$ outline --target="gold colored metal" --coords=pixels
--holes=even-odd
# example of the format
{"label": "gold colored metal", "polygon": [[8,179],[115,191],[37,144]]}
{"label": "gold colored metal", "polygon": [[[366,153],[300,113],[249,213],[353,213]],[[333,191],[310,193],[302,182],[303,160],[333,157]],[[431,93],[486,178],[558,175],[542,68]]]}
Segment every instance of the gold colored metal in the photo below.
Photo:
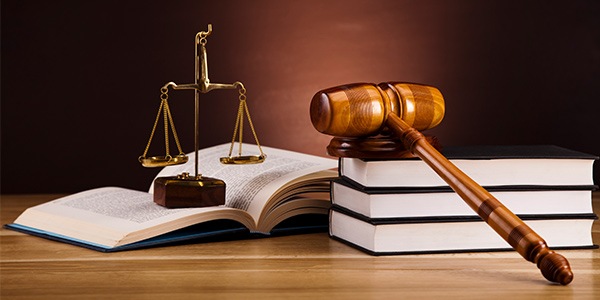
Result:
{"label": "gold colored metal", "polygon": [[[261,147],[249,113],[249,110],[246,101],[246,89],[240,81],[233,84],[238,87],[239,97],[239,103],[237,116],[228,157],[221,157],[220,162],[224,164],[252,164],[261,163],[266,159],[266,155],[263,152]],[[260,155],[242,156],[243,134],[244,114],[246,116],[254,137],[257,146],[260,152]],[[235,144],[236,136],[238,137],[239,149],[237,156],[232,156],[233,148]]]}
{"label": "gold colored metal", "polygon": [[[199,130],[199,103],[200,93],[207,93],[213,90],[220,89],[238,89],[239,97],[239,104],[232,142],[228,156],[220,159],[223,164],[249,164],[260,163],[264,161],[266,157],[262,150],[254,127],[252,122],[246,101],[246,90],[243,84],[239,81],[232,84],[211,83],[208,76],[208,63],[206,47],[207,42],[207,38],[212,32],[212,25],[208,23],[208,31],[202,31],[197,33],[195,39],[195,80],[193,84],[177,84],[173,82],[167,83],[162,89],[166,90],[170,87],[176,90],[195,90],[195,119],[194,123],[195,129],[195,176],[201,179],[201,175],[198,171]],[[244,116],[247,118],[256,143],[260,151],[260,155],[254,155],[246,156],[242,155],[242,143]],[[237,156],[232,156],[233,149],[236,139],[238,136],[239,151]]]}
{"label": "gold colored metal", "polygon": [[163,167],[173,165],[186,163],[188,160],[188,155],[180,155],[172,156],[168,155],[168,156],[139,157],[139,160],[144,167]]}
{"label": "gold colored metal", "polygon": [[[172,165],[181,164],[188,161],[188,157],[183,153],[174,124],[168,103],[168,89],[164,86],[161,90],[161,103],[146,147],[142,155],[138,159],[143,167],[162,167]],[[165,145],[165,156],[156,156],[148,157],[146,156],[155,133],[161,114],[162,111],[164,123]],[[169,125],[170,125],[179,153],[179,154],[174,157],[170,155],[169,138]]]}
{"label": "gold colored metal", "polygon": [[[221,180],[208,177],[202,177],[198,170],[199,156],[199,119],[200,93],[207,93],[216,89],[238,89],[239,97],[239,107],[231,145],[228,157],[219,158],[222,164],[253,164],[262,162],[267,158],[260,146],[257,135],[251,120],[246,100],[246,89],[240,81],[232,84],[211,83],[208,77],[208,63],[206,47],[208,37],[212,32],[212,25],[208,23],[208,31],[198,32],[195,37],[195,79],[193,84],[178,84],[170,82],[161,87],[161,103],[150,137],[143,155],[138,158],[144,167],[160,167],[188,162],[188,158],[182,151],[168,104],[168,89],[181,90],[194,90],[195,94],[194,101],[194,123],[195,175],[191,176],[186,172],[173,177],[157,177],[154,182],[154,202],[160,205],[171,208],[178,207],[199,207],[225,204],[225,183]],[[162,111],[164,122],[166,154],[162,156],[146,157]],[[244,115],[247,118],[255,140],[261,155],[242,155],[243,131]],[[173,132],[174,138],[180,153],[172,157],[169,152],[169,124]],[[237,156],[232,156],[232,151],[239,132],[239,152]]]}
{"label": "gold colored metal", "polygon": [[233,157],[231,156],[225,157],[221,157],[219,161],[223,164],[251,164],[262,163],[266,159],[266,155],[250,155],[248,156],[237,156]]}
{"label": "gold colored metal", "polygon": [[[171,82],[164,85],[161,89],[161,103],[150,137],[143,155],[138,158],[144,167],[161,167],[171,165],[184,163],[188,161],[188,157],[182,151],[168,104],[168,89],[171,88],[175,90],[195,90],[194,126],[195,174],[193,177],[186,175],[185,179],[194,178],[200,180],[202,177],[198,170],[199,132],[199,103],[200,93],[207,93],[216,89],[237,89],[239,94],[239,106],[230,149],[227,157],[220,158],[221,163],[226,164],[250,164],[261,163],[267,158],[263,152],[250,116],[249,110],[246,101],[246,90],[243,84],[239,81],[232,84],[211,83],[208,76],[208,63],[206,47],[207,42],[207,38],[212,32],[212,24],[208,24],[208,30],[198,32],[195,37],[195,79],[193,84],[178,84]],[[158,156],[146,157],[149,148],[155,132],[162,111],[163,116],[165,135],[165,142],[166,154],[163,156]],[[247,118],[251,130],[255,141],[260,151],[260,155],[242,155],[244,118]],[[169,152],[169,124],[172,130],[175,141],[180,154],[172,157]],[[236,156],[232,155],[233,149],[236,142],[236,137],[239,144],[239,150]]]}
{"label": "gold colored metal", "polygon": [[177,179],[192,180],[198,180],[202,179],[201,177],[189,176],[191,175],[187,172],[184,172],[176,176]]}

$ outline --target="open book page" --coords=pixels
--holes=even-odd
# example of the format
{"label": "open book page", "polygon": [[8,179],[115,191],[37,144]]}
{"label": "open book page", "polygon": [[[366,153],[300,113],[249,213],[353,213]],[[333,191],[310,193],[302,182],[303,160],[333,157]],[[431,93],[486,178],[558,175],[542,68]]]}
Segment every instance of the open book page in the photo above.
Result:
{"label": "open book page", "polygon": [[265,203],[258,222],[257,223],[258,231],[263,232],[270,232],[273,227],[283,220],[290,217],[301,214],[327,214],[331,205],[330,196],[330,179],[337,176],[337,172],[333,170],[327,170],[305,175],[295,179],[276,191],[271,197],[271,200]]}
{"label": "open book page", "polygon": [[[219,158],[228,155],[230,143],[204,149],[199,151],[199,172],[203,175],[224,180],[226,184],[226,201],[225,206],[240,209],[248,212],[257,223],[267,203],[275,193],[284,190],[287,185],[296,183],[301,176],[304,180],[309,176],[316,178],[334,177],[337,173],[333,171],[318,173],[319,171],[330,170],[337,167],[337,160],[325,158],[267,147],[261,147],[267,158],[263,163],[242,165],[225,165],[220,163]],[[187,164],[165,167],[156,177],[174,176],[183,172],[189,172],[192,176],[194,172],[194,153],[190,153]],[[244,155],[260,153],[256,145],[243,144]],[[153,191],[152,185],[149,191]]]}
{"label": "open book page", "polygon": [[112,247],[133,242],[205,221],[220,219],[233,219],[251,228],[254,223],[246,213],[242,211],[226,207],[189,208],[181,209],[167,209],[154,203],[151,194],[127,189],[112,187],[106,187],[86,191],[55,200],[30,208],[17,219],[15,223],[103,246]]}
{"label": "open book page", "polygon": [[[58,199],[27,209],[14,223],[29,230],[35,230],[68,239],[107,248],[115,247],[147,239],[155,236],[202,222],[226,219],[237,221],[247,227],[251,231],[260,231],[257,227],[257,223],[263,211],[275,214],[269,222],[270,227],[261,231],[268,232],[272,226],[285,218],[302,212],[307,213],[325,209],[328,197],[314,197],[306,195],[321,193],[326,195],[329,188],[328,183],[317,179],[335,177],[336,171],[317,172],[337,167],[336,160],[328,159],[265,147],[262,148],[268,157],[264,163],[251,165],[222,165],[218,158],[228,152],[230,143],[202,150],[200,163],[201,169],[205,176],[223,179],[226,183],[226,205],[213,207],[168,209],[154,203],[152,194],[123,188],[109,187],[94,189]],[[193,154],[188,164],[164,168],[158,176],[170,176],[186,172],[193,174],[194,160]],[[244,150],[258,152],[257,146],[244,145]],[[284,205],[276,201],[268,202],[275,197],[289,201]]]}
{"label": "open book page", "polygon": [[264,210],[258,225],[257,231],[265,233],[271,232],[272,229],[280,223],[287,219],[298,215],[309,214],[327,214],[331,206],[328,194],[318,193],[306,193],[288,198],[283,201],[278,203],[278,205],[273,205],[271,209],[266,212]]}

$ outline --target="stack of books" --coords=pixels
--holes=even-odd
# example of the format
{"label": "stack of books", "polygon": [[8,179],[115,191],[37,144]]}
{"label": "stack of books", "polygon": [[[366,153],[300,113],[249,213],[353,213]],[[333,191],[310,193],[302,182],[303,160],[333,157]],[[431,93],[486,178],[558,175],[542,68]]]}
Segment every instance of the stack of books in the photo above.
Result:
{"label": "stack of books", "polygon": [[[352,158],[339,158],[339,178],[332,183],[332,208],[330,212],[330,236],[374,255],[510,250],[511,246],[495,232],[432,170],[420,159],[367,160]],[[593,183],[593,163],[598,157],[555,146],[474,146],[470,147],[447,147],[441,153],[469,176],[485,188],[543,238],[551,249],[596,248],[592,240],[591,230],[593,222],[597,217],[592,210],[592,191],[598,188]]]}

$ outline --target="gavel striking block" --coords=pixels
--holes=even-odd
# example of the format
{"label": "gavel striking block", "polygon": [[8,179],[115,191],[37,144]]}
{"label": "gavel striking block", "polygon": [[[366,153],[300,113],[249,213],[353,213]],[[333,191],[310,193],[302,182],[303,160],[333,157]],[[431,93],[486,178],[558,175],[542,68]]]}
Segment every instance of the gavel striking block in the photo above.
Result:
{"label": "gavel striking block", "polygon": [[[464,173],[437,151],[419,131],[437,126],[444,117],[445,107],[443,96],[437,88],[418,84],[393,82],[376,85],[365,83],[350,84],[327,89],[317,92],[312,100],[310,108],[311,121],[319,132],[335,136],[353,138],[373,136],[389,130],[401,140],[405,148],[429,165],[469,206],[525,259],[536,264],[547,280],[565,285],[572,281],[573,275],[569,263],[562,255],[550,250],[545,241],[527,225],[487,191]],[[356,154],[356,152],[345,152],[341,154]]]}

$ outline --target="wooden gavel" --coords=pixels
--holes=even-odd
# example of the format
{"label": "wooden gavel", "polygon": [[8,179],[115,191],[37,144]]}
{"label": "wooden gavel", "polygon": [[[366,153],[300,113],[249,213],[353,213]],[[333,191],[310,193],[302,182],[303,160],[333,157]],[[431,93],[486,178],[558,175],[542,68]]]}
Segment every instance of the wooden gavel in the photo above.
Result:
{"label": "wooden gavel", "polygon": [[405,148],[424,161],[487,223],[525,259],[536,264],[547,280],[565,285],[569,284],[574,277],[566,257],[550,250],[545,241],[519,218],[481,186],[465,174],[435,149],[418,130],[430,129],[440,123],[443,118],[445,109],[443,96],[436,87],[406,83],[382,83],[378,85],[363,83],[358,83],[330,88],[319,92],[313,97],[310,108],[311,119],[314,126],[319,132],[335,136],[348,137],[365,137],[375,135],[388,128],[401,140]]}

